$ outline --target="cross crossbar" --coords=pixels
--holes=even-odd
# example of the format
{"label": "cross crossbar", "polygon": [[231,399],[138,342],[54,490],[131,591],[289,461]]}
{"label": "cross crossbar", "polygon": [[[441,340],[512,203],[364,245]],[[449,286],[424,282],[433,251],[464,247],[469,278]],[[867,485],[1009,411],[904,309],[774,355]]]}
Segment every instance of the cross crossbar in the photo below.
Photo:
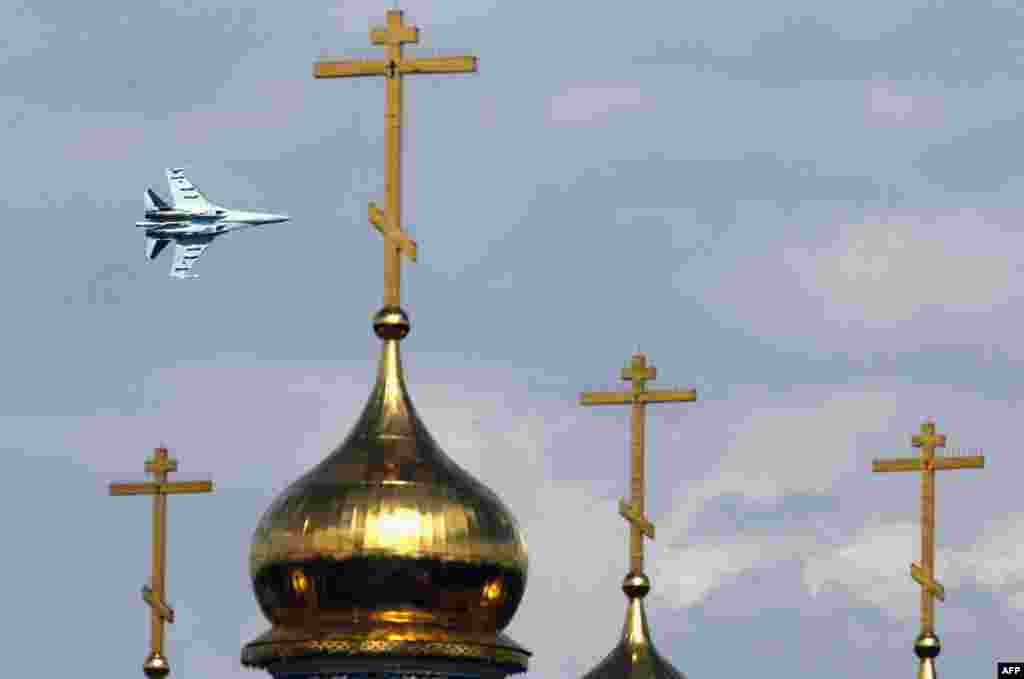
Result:
{"label": "cross crossbar", "polygon": [[872,461],[872,471],[880,472],[925,471],[929,469],[941,470],[984,468],[984,456],[963,456],[961,457],[933,457],[930,461],[919,458],[878,459]]}
{"label": "cross crossbar", "polygon": [[926,448],[933,449],[937,447],[945,447],[946,443],[946,435],[942,434],[935,434],[935,428],[934,423],[929,422],[922,425],[922,433],[917,435],[913,435],[911,440],[913,447]]}
{"label": "cross crossbar", "polygon": [[472,73],[478,72],[478,59],[473,56],[443,56],[439,57],[422,57],[411,59],[406,58],[398,61],[378,60],[338,59],[318,61],[314,64],[313,75],[317,79],[378,76],[393,77],[395,72],[402,75],[425,74]]}
{"label": "cross crossbar", "polygon": [[697,393],[695,389],[687,390],[654,390],[637,393],[629,392],[582,392],[580,405],[618,405],[634,403],[643,403],[692,402],[697,400]]}
{"label": "cross crossbar", "polygon": [[398,230],[392,230],[386,221],[385,214],[374,202],[370,202],[368,206],[368,215],[371,223],[386,239],[393,239],[397,246],[410,260],[415,262],[417,258],[417,244],[404,231]]}
{"label": "cross crossbar", "polygon": [[110,483],[110,495],[114,496],[129,495],[159,495],[212,492],[213,486],[212,481],[183,481],[166,483],[152,482],[130,483]]}
{"label": "cross crossbar", "polygon": [[653,540],[655,537],[655,526],[641,515],[633,504],[625,502],[625,500],[620,499],[619,504],[619,512],[621,516],[634,525],[647,537]]}
{"label": "cross crossbar", "polygon": [[178,464],[176,460],[165,455],[163,456],[158,455],[153,458],[146,461],[143,469],[148,473],[154,474],[162,472],[175,472],[178,468]]}
{"label": "cross crossbar", "polygon": [[940,601],[944,601],[944,590],[943,586],[929,576],[922,567],[915,563],[911,563],[910,566],[911,577]]}
{"label": "cross crossbar", "polygon": [[403,25],[402,16],[400,12],[389,12],[387,16],[387,27],[373,27],[370,32],[370,38],[373,45],[400,45],[404,43],[417,43],[419,39],[418,27]]}
{"label": "cross crossbar", "polygon": [[648,367],[644,364],[638,365],[631,365],[622,369],[621,374],[621,379],[629,381],[646,381],[656,379],[657,371],[653,366]]}
{"label": "cross crossbar", "polygon": [[164,602],[156,598],[153,593],[152,589],[148,586],[142,586],[142,596],[144,601],[153,608],[155,609],[158,615],[169,623],[174,623],[174,611]]}

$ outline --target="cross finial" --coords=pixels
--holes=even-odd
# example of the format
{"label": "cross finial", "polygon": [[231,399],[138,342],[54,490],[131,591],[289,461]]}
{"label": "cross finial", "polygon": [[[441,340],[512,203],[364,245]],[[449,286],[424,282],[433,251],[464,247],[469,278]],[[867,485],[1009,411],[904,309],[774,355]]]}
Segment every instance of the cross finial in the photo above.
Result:
{"label": "cross finial", "polygon": [[167,448],[162,445],[153,451],[153,456],[145,460],[145,471],[153,475],[155,481],[140,483],[112,483],[109,489],[111,495],[154,495],[153,522],[153,545],[152,574],[149,585],[142,587],[142,598],[151,608],[151,644],[150,653],[143,666],[144,674],[151,679],[166,677],[170,672],[169,662],[163,653],[164,637],[164,622],[173,623],[174,617],[173,609],[165,603],[166,521],[166,495],[171,494],[213,492],[212,481],[197,481],[167,482],[167,473],[177,471],[177,460],[170,457]]}
{"label": "cross finial", "polygon": [[643,571],[643,537],[654,539],[654,526],[645,515],[644,466],[645,420],[645,407],[647,403],[696,401],[696,390],[646,390],[646,382],[656,378],[656,368],[647,365],[646,356],[638,351],[631,358],[629,363],[621,372],[621,379],[632,382],[631,392],[583,392],[580,398],[581,405],[632,404],[630,484],[631,492],[629,504],[620,499],[619,514],[630,523],[630,555],[631,573],[638,575]]}
{"label": "cross finial", "polygon": [[314,78],[325,78],[369,76],[384,76],[387,80],[385,122],[385,205],[382,209],[372,202],[368,206],[368,220],[384,237],[385,260],[384,273],[384,309],[398,309],[401,304],[401,255],[415,262],[417,257],[417,245],[403,229],[401,217],[401,130],[403,119],[403,76],[413,74],[439,74],[476,72],[477,58],[469,56],[424,58],[405,58],[402,52],[403,45],[417,43],[419,39],[418,27],[404,24],[403,11],[396,9],[387,11],[385,26],[372,28],[370,32],[371,43],[385,47],[385,58],[381,60],[331,60],[317,62],[314,66]]}
{"label": "cross finial", "polygon": [[921,471],[921,564],[914,563],[910,564],[910,576],[921,586],[921,632],[915,644],[915,651],[921,660],[921,672],[919,677],[934,679],[934,660],[942,649],[934,630],[934,599],[944,600],[944,589],[935,576],[934,568],[935,548],[935,472],[941,470],[984,468],[985,457],[968,455],[936,456],[935,449],[946,447],[946,435],[936,433],[936,423],[930,419],[921,425],[920,433],[911,437],[912,446],[922,450],[921,457],[874,460],[871,466],[874,472]]}

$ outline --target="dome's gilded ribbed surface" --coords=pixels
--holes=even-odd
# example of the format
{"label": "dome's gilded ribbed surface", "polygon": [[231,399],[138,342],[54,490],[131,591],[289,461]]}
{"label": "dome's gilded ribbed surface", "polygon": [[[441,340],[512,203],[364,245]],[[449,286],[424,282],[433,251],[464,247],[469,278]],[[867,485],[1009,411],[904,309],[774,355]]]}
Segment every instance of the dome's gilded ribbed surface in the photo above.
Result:
{"label": "dome's gilded ribbed surface", "polygon": [[583,679],[686,679],[685,675],[678,671],[665,659],[655,649],[648,627],[642,599],[650,589],[649,581],[644,574],[629,574],[624,581],[623,589],[629,599],[624,627],[618,645],[593,669],[584,675]]}
{"label": "dome's gilded ribbed surface", "polygon": [[404,385],[398,344],[409,328],[403,312],[392,310],[378,315],[375,328],[383,343],[376,384],[356,426],[340,446],[276,498],[257,525],[250,555],[250,574],[260,608],[273,625],[271,630],[244,647],[243,664],[264,668],[283,659],[325,655],[356,657],[425,657],[485,662],[513,672],[525,670],[529,653],[500,632],[511,619],[523,595],[527,573],[527,549],[514,518],[498,497],[457,465],[439,448],[417,415]]}

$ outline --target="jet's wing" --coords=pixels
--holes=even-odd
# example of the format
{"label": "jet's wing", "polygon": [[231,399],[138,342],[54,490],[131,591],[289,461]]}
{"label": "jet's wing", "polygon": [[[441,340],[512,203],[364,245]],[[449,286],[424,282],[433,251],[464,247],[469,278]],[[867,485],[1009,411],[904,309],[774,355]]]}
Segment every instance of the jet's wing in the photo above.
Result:
{"label": "jet's wing", "polygon": [[192,266],[213,240],[212,238],[196,238],[176,243],[173,262],[170,277],[185,279],[199,277],[191,273]]}
{"label": "jet's wing", "polygon": [[208,209],[211,205],[207,199],[198,188],[185,176],[183,168],[171,168],[166,170],[173,206],[180,209],[194,209],[203,210]]}

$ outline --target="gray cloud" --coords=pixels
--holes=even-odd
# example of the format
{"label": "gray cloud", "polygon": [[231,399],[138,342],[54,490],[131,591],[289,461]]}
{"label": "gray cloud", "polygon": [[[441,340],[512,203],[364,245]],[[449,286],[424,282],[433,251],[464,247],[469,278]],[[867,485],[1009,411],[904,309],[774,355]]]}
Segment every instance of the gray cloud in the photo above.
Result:
{"label": "gray cloud", "polygon": [[[1014,290],[1020,286],[1015,212],[966,210],[946,212],[929,211],[856,212],[824,224],[781,247],[742,257],[742,267],[725,276],[710,294],[715,314],[731,323],[739,322],[761,336],[775,336],[780,343],[813,351],[806,338],[813,337],[816,346],[828,334],[828,350],[860,355],[870,352],[903,353],[929,346],[961,347],[974,353],[1015,352]],[[789,300],[785,307],[769,310],[749,294],[749,277],[757,278],[762,296]]]}
{"label": "gray cloud", "polygon": [[926,149],[918,159],[917,166],[923,175],[946,191],[961,192],[995,192],[1009,187],[1013,181],[1024,175],[1024,166],[1020,144],[1015,142],[1024,134],[1024,118],[1015,117],[1008,120],[999,120],[987,126],[969,130],[943,142],[939,142]]}
{"label": "gray cloud", "polygon": [[[976,84],[998,76],[1018,77],[1024,67],[1020,38],[1023,20],[1015,7],[981,3],[947,3],[914,7],[911,20],[879,26],[874,32],[851,31],[849,17],[836,18],[833,24],[828,16],[815,16],[817,9],[789,14],[779,13],[782,25],[754,22],[760,31],[739,44],[716,45],[716,34],[706,38],[685,32],[657,40],[653,50],[636,58],[635,63],[667,63],[690,64],[735,78],[755,80],[766,85],[788,87],[815,80],[935,79],[952,84]],[[983,34],[984,40],[973,39]]]}
{"label": "gray cloud", "polygon": [[255,11],[229,7],[209,8],[162,7],[129,3],[106,3],[101,6],[64,6],[59,3],[36,2],[12,28],[21,23],[37,37],[12,54],[0,70],[9,91],[19,92],[29,102],[44,102],[54,111],[108,111],[145,110],[151,113],[186,110],[204,100],[208,101],[227,77],[238,57],[273,36],[266,24],[254,21]]}

